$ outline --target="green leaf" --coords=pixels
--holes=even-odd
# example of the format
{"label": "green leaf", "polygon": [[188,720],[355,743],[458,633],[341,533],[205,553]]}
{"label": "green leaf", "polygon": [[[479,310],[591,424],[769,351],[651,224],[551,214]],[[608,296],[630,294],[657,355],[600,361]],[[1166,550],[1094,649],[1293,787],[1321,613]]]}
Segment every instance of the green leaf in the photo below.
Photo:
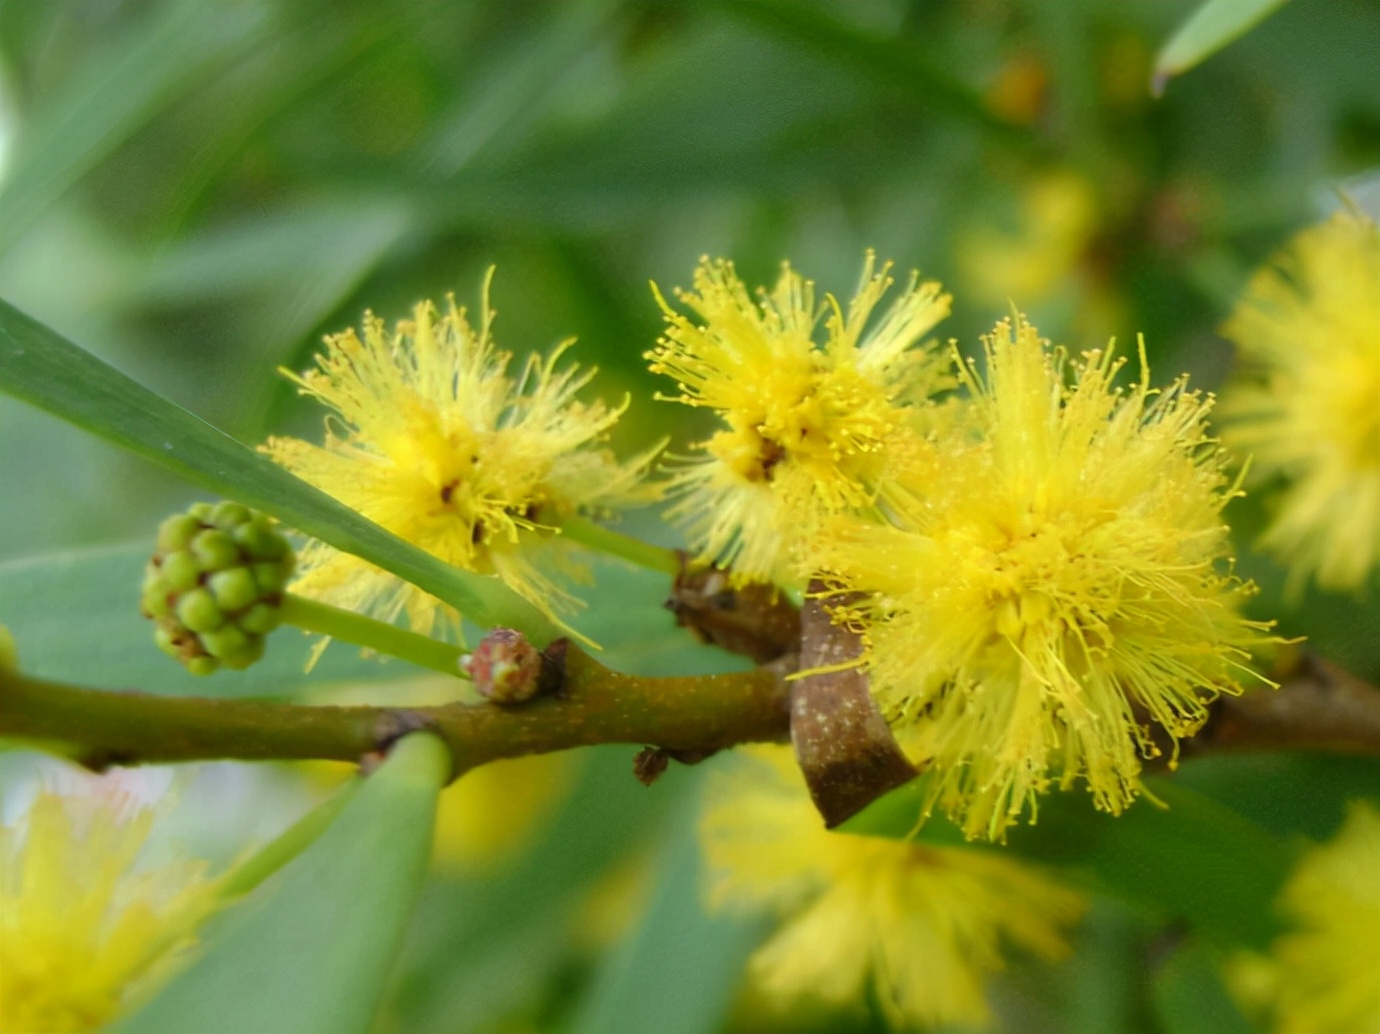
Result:
{"label": "green leaf", "polygon": [[733,996],[741,982],[747,958],[762,940],[762,924],[724,915],[708,915],[700,894],[702,870],[698,835],[699,794],[689,794],[657,862],[659,879],[653,899],[641,923],[609,957],[595,980],[573,1029],[578,1034],[642,1034],[653,1029],[660,1034],[705,1034],[722,1029]]}
{"label": "green leaf", "polygon": [[1161,94],[1168,79],[1192,68],[1247,32],[1284,4],[1285,0],[1205,0],[1177,30],[1156,56],[1151,89],[1157,95]]}
{"label": "green leaf", "polygon": [[215,5],[172,3],[112,41],[107,53],[81,66],[81,72],[65,81],[62,93],[46,107],[34,113],[17,145],[14,165],[0,191],[0,254],[4,251],[69,188],[156,114],[213,76],[259,38],[268,24],[264,9],[253,4]]}
{"label": "green leaf", "polygon": [[1153,979],[1152,1000],[1162,1034],[1252,1034],[1253,1027],[1237,1008],[1223,984],[1217,960],[1207,948],[1193,941],[1180,946],[1160,967]]}
{"label": "green leaf", "polygon": [[481,626],[506,625],[520,630],[542,645],[561,635],[561,629],[499,581],[456,569],[393,535],[172,402],[165,400],[4,301],[0,301],[0,389],[170,470],[196,484],[274,516],[292,528],[373,563],[441,599]]}
{"label": "green leaf", "polygon": [[207,928],[205,953],[176,977],[146,1007],[113,1028],[122,1034],[219,1034],[311,1034],[365,1034],[370,1028],[426,873],[437,797],[452,768],[449,753],[438,739],[421,733],[403,739],[319,839],[239,905],[232,906]]}
{"label": "green leaf", "polygon": [[222,671],[210,678],[193,676],[154,646],[151,623],[139,616],[138,597],[143,567],[152,548],[152,534],[149,543],[35,557],[0,565],[0,624],[9,628],[16,641],[24,671],[34,677],[94,687],[127,688],[172,696],[291,697],[330,683],[392,681],[422,674],[423,670],[401,661],[362,657],[358,649],[340,642],[329,647],[309,674],[306,669],[314,640],[288,627],[268,637],[265,658],[243,672]]}
{"label": "green leaf", "polygon": [[391,1005],[402,1029],[414,1034],[479,1034],[501,1028],[501,1019],[522,1008],[571,954],[573,937],[590,890],[641,847],[650,832],[665,822],[669,799],[678,800],[692,770],[672,767],[651,790],[631,777],[632,749],[619,746],[602,746],[584,750],[568,796],[526,847],[496,866],[463,879],[431,882],[425,889],[409,953]]}
{"label": "green leaf", "polygon": [[1017,827],[1008,834],[1011,848],[1026,857],[1068,867],[1087,876],[1095,886],[1160,918],[1185,922],[1216,942],[1265,945],[1279,929],[1271,907],[1292,863],[1292,852],[1285,843],[1229,809],[1167,778],[1146,778],[1146,790],[1166,806],[1144,797],[1118,817],[1094,811],[1085,793],[1057,793],[1041,804],[1038,825]]}
{"label": "green leaf", "polygon": [[[1006,847],[974,843],[975,848],[1010,851],[1034,861],[1061,867],[1094,887],[1159,919],[1186,923],[1215,942],[1265,945],[1279,929],[1271,907],[1294,859],[1288,843],[1234,811],[1169,777],[1146,777],[1147,794],[1119,817],[1097,811],[1082,790],[1049,794],[1040,800],[1037,823],[1012,827]],[[843,827],[845,832],[902,837],[915,831],[922,790],[914,782],[879,800]],[[963,842],[961,831],[941,816],[933,817],[918,831],[919,840],[951,845]]]}
{"label": "green leaf", "polygon": [[1273,751],[1235,755],[1219,754],[1190,759],[1182,765],[1174,780],[1215,801],[1280,836],[1293,838],[1301,835],[1317,841],[1329,839],[1343,823],[1348,802],[1364,798],[1380,801],[1380,758],[1357,755],[1287,751]]}
{"label": "green leaf", "polygon": [[927,49],[908,39],[876,35],[849,22],[824,13],[828,9],[789,0],[756,0],[752,3],[727,2],[717,5],[727,14],[750,20],[769,32],[789,40],[794,46],[813,51],[827,60],[849,66],[878,85],[892,88],[904,102],[970,122],[1009,142],[1031,145],[1037,142],[1028,131],[995,115],[977,90],[949,74],[932,60]]}

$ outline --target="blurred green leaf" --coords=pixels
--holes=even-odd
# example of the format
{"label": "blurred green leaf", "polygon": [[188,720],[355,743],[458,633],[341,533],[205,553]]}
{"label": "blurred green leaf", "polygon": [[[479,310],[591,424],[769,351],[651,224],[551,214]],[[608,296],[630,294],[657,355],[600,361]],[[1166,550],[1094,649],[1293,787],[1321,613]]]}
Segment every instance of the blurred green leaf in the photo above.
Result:
{"label": "blurred green leaf", "polygon": [[1185,760],[1174,777],[1175,782],[1195,790],[1280,836],[1325,840],[1332,836],[1344,820],[1347,802],[1362,798],[1380,799],[1380,758],[1355,755],[1285,751],[1208,755]]}
{"label": "blurred green leaf", "polygon": [[158,396],[7,303],[0,300],[0,389],[9,393],[166,468],[196,484],[270,514],[295,529],[365,559],[440,598],[482,626],[503,625],[519,629],[543,644],[559,636],[559,628],[498,581],[454,568],[393,535],[175,404]]}
{"label": "blurred green leaf", "polygon": [[[332,306],[407,228],[410,216],[407,206],[395,199],[355,197],[284,206],[268,214],[188,235],[160,252],[146,270],[143,283],[136,288],[140,302],[184,304],[217,300],[267,289],[297,293],[307,284],[344,282],[342,287],[327,287]],[[297,334],[315,324],[321,310],[317,305],[307,328],[297,327]]]}
{"label": "blurred green leaf", "polygon": [[213,76],[257,41],[268,27],[267,10],[256,3],[224,4],[167,3],[111,41],[104,55],[86,63],[64,85],[63,93],[33,115],[25,129],[15,164],[0,188],[0,254],[69,188],[158,113]]}
{"label": "blurred green leaf", "polygon": [[1157,95],[1162,93],[1168,79],[1191,69],[1250,30],[1284,4],[1285,0],[1205,0],[1164,45],[1156,58],[1151,90]]}
{"label": "blurred green leaf", "polygon": [[[1246,604],[1250,617],[1277,622],[1276,631],[1284,637],[1306,636],[1305,648],[1361,678],[1372,681],[1380,680],[1380,578],[1372,575],[1369,585],[1356,594],[1323,591],[1310,581],[1299,593],[1288,590],[1286,569],[1252,545],[1238,545],[1236,570],[1240,577],[1254,581],[1261,591]],[[1269,522],[1273,486],[1264,486],[1233,503],[1227,512],[1237,543],[1249,543],[1258,538]]]}
{"label": "blurred green leaf", "polygon": [[1179,946],[1159,968],[1153,978],[1152,999],[1162,1034],[1252,1034],[1253,1027],[1232,1001],[1222,981],[1217,960],[1209,950],[1192,940]]}
{"label": "blurred green leaf", "polygon": [[437,138],[418,155],[418,168],[429,175],[450,176],[471,162],[479,153],[494,148],[505,152],[514,150],[545,110],[545,102],[574,64],[586,56],[593,42],[608,29],[622,5],[614,0],[584,0],[555,7],[555,15],[534,32],[513,42],[502,54],[489,56],[486,74],[481,75],[471,91],[462,92],[458,111],[444,115]]}
{"label": "blurred green leaf", "polygon": [[369,1031],[425,875],[438,793],[450,775],[452,760],[443,743],[427,734],[404,737],[319,839],[244,902],[232,906],[205,931],[206,952],[168,984],[149,1004],[113,1029],[124,1034],[217,1034],[345,1034]]}
{"label": "blurred green leaf", "polygon": [[828,14],[825,8],[796,0],[755,0],[751,4],[720,0],[716,6],[726,14],[747,19],[768,31],[816,53],[829,61],[841,63],[878,84],[894,90],[910,104],[959,118],[990,132],[995,138],[1033,146],[1037,141],[1026,129],[1003,120],[989,108],[980,93],[935,64],[929,50],[910,37],[889,38],[868,31]]}
{"label": "blurred green leaf", "polygon": [[1050,976],[1061,1003],[1062,1034],[1161,1034],[1153,1020],[1141,976],[1146,953],[1147,923],[1121,905],[1101,896],[1094,899],[1088,912],[1074,934],[1073,955],[1056,967]]}
{"label": "blurred green leaf", "polygon": [[401,1028],[419,1034],[485,1034],[500,1027],[498,1018],[532,996],[571,953],[583,905],[594,886],[633,856],[680,798],[689,772],[673,768],[650,790],[632,778],[632,749],[609,745],[585,750],[572,791],[527,848],[495,869],[455,881],[434,881],[424,892],[413,940],[394,1001]]}
{"label": "blurred green leaf", "polygon": [[702,1034],[721,1029],[733,996],[741,982],[747,958],[762,940],[762,923],[725,915],[709,915],[701,895],[702,862],[698,836],[699,795],[691,794],[682,803],[656,862],[657,888],[642,921],[608,958],[593,982],[573,1030],[577,1034]]}
{"label": "blurred green leaf", "polygon": [[130,689],[168,695],[287,697],[330,683],[392,681],[425,673],[403,661],[366,658],[348,644],[332,644],[309,674],[305,671],[314,640],[288,627],[268,637],[265,658],[243,672],[223,671],[210,678],[193,676],[154,645],[151,624],[138,613],[138,594],[144,565],[152,548],[152,528],[149,543],[31,558],[0,565],[0,624],[9,628],[17,642],[25,672],[35,677],[94,687]]}

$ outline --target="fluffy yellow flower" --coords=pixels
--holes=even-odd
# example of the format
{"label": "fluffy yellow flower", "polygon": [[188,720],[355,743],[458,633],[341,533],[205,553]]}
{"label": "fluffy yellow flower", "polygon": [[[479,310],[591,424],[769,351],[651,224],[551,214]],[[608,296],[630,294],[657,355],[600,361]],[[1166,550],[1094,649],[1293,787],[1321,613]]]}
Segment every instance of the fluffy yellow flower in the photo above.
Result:
{"label": "fluffy yellow flower", "polygon": [[985,977],[1004,968],[1003,942],[1049,960],[1068,952],[1061,929],[1077,921],[1084,907],[1082,898],[1031,868],[986,851],[940,847],[826,831],[810,801],[788,747],[750,750],[737,770],[715,774],[701,828],[712,906],[780,912],[784,923],[751,960],[751,974],[768,997],[783,1006],[806,999],[841,1007],[863,1001],[870,987],[888,1019],[897,1026],[978,1025],[990,1018],[982,992]]}
{"label": "fluffy yellow flower", "polygon": [[[912,277],[908,286],[870,330],[867,321],[892,283],[887,263],[878,270],[869,251],[858,290],[846,313],[831,295],[817,308],[813,285],[786,265],[774,290],[761,292],[755,304],[730,262],[702,260],[694,275],[694,290],[676,295],[699,319],[675,312],[658,293],[667,321],[666,332],[649,356],[652,370],[676,378],[681,393],[673,400],[717,411],[726,427],[696,447],[706,454],[677,470],[670,490],[681,497],[670,516],[684,523],[703,560],[732,566],[740,578],[766,580],[783,577],[800,528],[822,514],[869,507],[880,494],[885,466],[895,443],[911,434],[912,406],[944,386],[942,359],[932,347],[912,347],[949,312],[950,298],[935,284]],[[815,329],[826,311],[824,345],[815,344]]]}
{"label": "fluffy yellow flower", "polygon": [[1299,863],[1281,895],[1281,906],[1294,928],[1276,940],[1269,957],[1237,956],[1228,967],[1228,975],[1238,996],[1272,1013],[1277,1034],[1380,1034],[1380,811],[1367,802],[1352,802],[1344,825],[1332,842],[1312,848]]}
{"label": "fluffy yellow flower", "polygon": [[[329,409],[323,446],[291,438],[271,437],[262,448],[276,462],[401,537],[454,566],[497,577],[545,611],[568,610],[576,603],[531,557],[563,515],[629,504],[646,496],[639,484],[656,450],[623,464],[597,444],[625,409],[578,402],[575,397],[594,375],[555,367],[568,342],[544,360],[532,355],[515,381],[508,373],[511,356],[494,348],[486,278],[478,332],[449,298],[443,314],[426,301],[390,332],[380,318],[366,314],[362,340],[352,329],[329,337],[316,369],[290,378]],[[371,610],[387,621],[405,612],[413,629],[427,635],[438,621],[454,630],[459,616],[431,596],[353,556],[314,541],[303,550],[293,591],[350,609]]]}
{"label": "fluffy yellow flower", "polygon": [[1032,325],[1004,320],[986,340],[986,379],[971,365],[961,368],[973,436],[944,443],[909,505],[889,525],[841,522],[816,542],[816,558],[839,588],[869,594],[844,615],[864,630],[874,694],[912,760],[932,770],[930,806],[940,800],[969,836],[999,837],[1058,775],[1063,787],[1085,778],[1097,806],[1117,814],[1139,790],[1140,757],[1156,754],[1147,719],[1176,739],[1198,730],[1215,695],[1239,692],[1251,646],[1265,641],[1264,626],[1241,618],[1237,605],[1251,589],[1228,574],[1232,548],[1220,513],[1233,491],[1224,474],[1225,457],[1203,426],[1210,402],[1177,382],[1162,392],[1150,391],[1142,349],[1141,383],[1123,391],[1112,386],[1122,363],[1106,352],[1091,352],[1071,370],[1062,351],[1049,352]]}
{"label": "fluffy yellow flower", "polygon": [[1312,575],[1326,589],[1359,589],[1380,562],[1380,229],[1364,215],[1341,212],[1325,224],[1304,231],[1255,276],[1222,332],[1238,346],[1243,375],[1222,394],[1227,440],[1238,451],[1253,454],[1253,475],[1260,480],[1281,478],[1289,482],[1277,499],[1278,509],[1262,540],[1264,546],[1291,566],[1292,588],[1296,590]]}
{"label": "fluffy yellow flower", "polygon": [[134,867],[151,829],[152,812],[104,808],[83,815],[76,803],[44,791],[36,799],[22,828],[0,828],[0,1033],[19,1034],[94,1030],[139,1002],[165,977],[180,953],[195,943],[195,929],[218,903],[219,883],[206,878],[203,862],[174,863],[158,869],[139,870]]}

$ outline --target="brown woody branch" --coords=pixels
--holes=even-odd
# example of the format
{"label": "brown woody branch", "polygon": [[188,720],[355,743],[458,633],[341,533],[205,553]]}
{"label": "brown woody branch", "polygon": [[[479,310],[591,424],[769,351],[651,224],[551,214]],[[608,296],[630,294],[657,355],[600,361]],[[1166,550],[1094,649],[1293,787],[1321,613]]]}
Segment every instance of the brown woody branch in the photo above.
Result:
{"label": "brown woody branch", "polygon": [[788,735],[787,686],[779,673],[769,670],[704,677],[639,678],[612,672],[572,645],[566,652],[563,678],[556,692],[511,709],[490,704],[455,704],[432,707],[318,706],[267,702],[164,697],[133,691],[100,691],[29,678],[11,670],[0,670],[0,735],[65,745],[77,759],[92,767],[212,759],[266,760],[323,759],[357,761],[381,751],[405,733],[426,728],[450,746],[458,774],[488,761],[602,743],[653,744],[675,754],[707,753],[744,742],[782,740]]}

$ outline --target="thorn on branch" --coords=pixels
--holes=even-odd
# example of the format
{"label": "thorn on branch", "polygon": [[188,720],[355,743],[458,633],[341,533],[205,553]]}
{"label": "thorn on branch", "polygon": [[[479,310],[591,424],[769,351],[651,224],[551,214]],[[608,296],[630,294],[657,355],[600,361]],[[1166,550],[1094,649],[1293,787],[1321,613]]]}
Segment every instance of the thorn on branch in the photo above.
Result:
{"label": "thorn on branch", "polygon": [[733,587],[728,573],[718,568],[691,568],[687,554],[681,553],[682,567],[673,584],[671,596],[664,605],[674,614],[678,625],[687,628],[702,641],[750,658],[757,664],[765,664],[797,649],[801,633],[800,612],[785,594],[766,583],[751,583],[738,588]]}
{"label": "thorn on branch", "polygon": [[666,770],[671,760],[687,765],[699,764],[718,751],[693,751],[651,747],[645,747],[634,756],[633,769],[635,778],[644,786],[649,787],[655,783]]}

